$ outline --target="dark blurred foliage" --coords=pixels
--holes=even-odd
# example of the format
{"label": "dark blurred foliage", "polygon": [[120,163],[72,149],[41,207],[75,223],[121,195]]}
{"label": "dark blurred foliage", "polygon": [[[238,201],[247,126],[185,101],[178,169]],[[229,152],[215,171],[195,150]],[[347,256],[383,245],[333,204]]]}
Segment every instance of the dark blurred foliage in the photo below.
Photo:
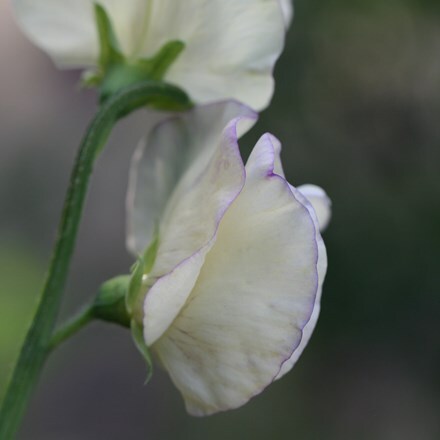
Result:
{"label": "dark blurred foliage", "polygon": [[[157,371],[151,384],[143,388],[144,366],[125,330],[96,323],[58,351],[48,364],[20,434],[22,439],[232,439],[395,440],[434,440],[440,438],[440,287],[440,2],[436,0],[297,0],[294,24],[289,32],[286,49],[276,69],[277,89],[271,106],[242,143],[245,155],[262,132],[270,131],[282,140],[286,175],[293,184],[314,183],[323,186],[332,198],[334,213],[330,227],[324,234],[329,256],[329,270],[324,290],[321,319],[311,342],[294,371],[241,409],[203,419],[187,417],[178,393],[163,372]],[[94,110],[94,93],[74,90],[78,74],[59,72],[14,29],[15,49],[0,40],[0,141],[0,391],[3,387],[32,313],[48,259],[76,145]],[[64,317],[93,295],[101,281],[126,270],[132,262],[124,247],[124,198],[130,156],[139,137],[147,130],[146,115],[143,111],[121,124],[97,167],[89,197],[63,311]]]}

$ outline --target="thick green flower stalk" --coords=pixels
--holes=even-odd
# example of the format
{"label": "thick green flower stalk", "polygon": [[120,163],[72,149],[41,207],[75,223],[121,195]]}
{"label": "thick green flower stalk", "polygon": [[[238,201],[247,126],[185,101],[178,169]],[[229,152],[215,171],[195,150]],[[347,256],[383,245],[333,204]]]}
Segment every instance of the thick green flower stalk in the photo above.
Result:
{"label": "thick green flower stalk", "polygon": [[[192,105],[187,95],[177,87],[158,81],[178,54],[168,45],[150,60],[150,72],[162,72],[149,79],[149,72],[145,70],[145,76],[118,82],[118,86],[111,91],[108,86],[106,73],[117,67],[118,63],[125,66],[126,60],[115,56],[117,45],[111,24],[104,10],[97,5],[95,9],[100,39],[101,55],[102,83],[106,88],[101,90],[102,105],[88,129],[80,146],[72,173],[59,227],[57,239],[45,283],[37,310],[21,351],[0,410],[0,440],[13,438],[18,427],[28,401],[48,354],[54,347],[52,336],[73,252],[89,181],[95,161],[106,142],[113,128],[119,119],[142,107],[149,106],[157,109],[180,111],[188,108]],[[82,325],[91,319],[91,314],[85,314],[80,321]],[[79,327],[77,322],[72,328]]]}
{"label": "thick green flower stalk", "polygon": [[108,100],[102,107],[91,124],[81,144],[71,178],[50,266],[37,311],[27,335],[0,411],[0,440],[12,438],[18,426],[30,395],[49,351],[54,326],[61,301],[75,242],[90,177],[95,160],[103,147],[113,127],[119,118],[140,107],[168,103],[175,108],[187,108],[190,104],[186,95],[178,89],[159,83],[147,82],[123,89]]}

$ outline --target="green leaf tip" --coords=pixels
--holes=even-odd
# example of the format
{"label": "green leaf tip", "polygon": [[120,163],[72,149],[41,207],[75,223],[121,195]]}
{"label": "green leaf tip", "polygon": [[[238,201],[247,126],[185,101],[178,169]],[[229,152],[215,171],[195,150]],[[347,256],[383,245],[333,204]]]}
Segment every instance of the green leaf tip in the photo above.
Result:
{"label": "green leaf tip", "polygon": [[141,255],[132,268],[132,272],[130,280],[127,294],[126,299],[126,307],[129,313],[133,315],[138,299],[142,284],[144,274],[144,270],[145,264],[144,259]]}
{"label": "green leaf tip", "polygon": [[143,330],[142,326],[138,324],[135,320],[131,320],[131,328],[133,339],[137,348],[141,354],[145,361],[147,366],[147,376],[144,385],[146,385],[150,381],[153,374],[153,363],[151,353],[144,340],[143,334]]}
{"label": "green leaf tip", "polygon": [[147,276],[151,271],[155,263],[159,242],[159,234],[156,232],[152,241],[142,256],[141,255],[131,269],[131,277],[126,298],[126,305],[127,309],[132,316],[135,315],[136,311],[139,307],[139,303],[141,299],[141,295],[144,290],[147,290],[149,281]]}
{"label": "green leaf tip", "polygon": [[[82,87],[98,87],[100,91],[100,103],[104,104],[109,98],[127,86],[138,84],[148,81],[162,82],[168,70],[185,48],[184,42],[177,40],[170,41],[162,46],[151,58],[125,57],[120,45],[111,19],[104,6],[97,2],[93,3],[99,48],[98,68],[83,75],[82,82]],[[150,104],[154,109],[170,111],[181,111],[181,105],[173,100],[168,100],[164,97],[158,97],[157,101]]]}
{"label": "green leaf tip", "polygon": [[146,273],[150,273],[154,265],[156,258],[159,245],[159,235],[157,231],[156,231],[154,235],[154,237],[152,241],[144,253],[143,257],[144,263],[144,272]]}
{"label": "green leaf tip", "polygon": [[80,84],[79,83],[80,88],[91,88],[98,87],[100,84],[102,80],[102,74],[94,70],[87,70],[82,73],[81,77]]}
{"label": "green leaf tip", "polygon": [[111,65],[122,63],[124,60],[124,56],[122,55],[112,23],[104,7],[98,3],[94,3],[94,10],[98,33],[100,53],[99,58],[99,65],[104,71]]}
{"label": "green leaf tip", "polygon": [[167,43],[159,49],[159,50],[153,57],[146,59],[141,59],[139,63],[151,79],[158,80],[162,80],[170,67],[185,48],[185,43],[179,40],[174,40]]}

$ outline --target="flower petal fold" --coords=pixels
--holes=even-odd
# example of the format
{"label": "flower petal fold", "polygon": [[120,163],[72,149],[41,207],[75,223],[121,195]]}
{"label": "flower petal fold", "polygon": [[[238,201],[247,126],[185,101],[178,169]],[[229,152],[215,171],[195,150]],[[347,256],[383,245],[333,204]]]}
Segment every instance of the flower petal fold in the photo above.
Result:
{"label": "flower petal fold", "polygon": [[[320,303],[323,284],[327,268],[327,260],[326,249],[320,233],[328,224],[331,214],[331,201],[323,189],[315,185],[303,185],[296,188],[289,184],[290,189],[296,198],[306,207],[313,221],[315,228],[315,237],[318,253],[317,271],[318,269],[318,288],[312,315],[303,330],[302,340],[291,356],[283,365],[277,377],[280,378],[290,371],[301,355],[309,341],[316,325],[320,311]],[[270,149],[256,149],[253,153],[254,156],[259,155],[258,160],[267,164],[274,163],[274,172],[284,177],[281,161],[281,145],[278,139],[273,136],[269,135],[268,139],[271,143],[273,147],[273,151]]]}
{"label": "flower petal fold", "polygon": [[322,231],[326,229],[330,220],[331,216],[331,201],[324,190],[318,186],[310,184],[306,184],[298,187],[297,189],[305,196],[312,206],[316,214],[319,226],[319,230]]}
{"label": "flower petal fold", "polygon": [[313,309],[313,312],[309,320],[303,329],[301,342],[292,355],[286,362],[284,362],[280,371],[276,378],[279,379],[292,369],[298,360],[308,343],[316,326],[320,311],[320,304],[323,285],[327,269],[327,255],[324,242],[319,232],[319,227],[318,218],[315,212],[314,206],[310,202],[303,194],[302,192],[292,186],[290,186],[292,192],[303,204],[307,208],[315,226],[315,236],[318,252],[318,260],[317,264],[318,276],[318,288]]}
{"label": "flower petal fold", "polygon": [[[244,186],[244,167],[238,148],[237,137],[238,123],[248,117],[247,126],[255,116],[253,112],[239,104],[231,102],[196,109],[188,114],[165,123],[160,127],[164,132],[177,126],[181,129],[179,139],[183,139],[185,143],[177,142],[176,156],[171,163],[174,168],[178,164],[183,171],[175,174],[176,181],[162,213],[157,213],[160,218],[159,227],[159,244],[155,263],[149,276],[154,283],[147,293],[144,305],[144,336],[148,345],[153,344],[169,326],[184,304],[195,283],[205,259],[206,254],[214,243],[218,226],[225,212]],[[216,129],[218,120],[230,119],[235,116],[222,132]],[[209,126],[210,118],[215,122]],[[214,132],[210,131],[214,125]]]}
{"label": "flower petal fold", "polygon": [[219,143],[223,130],[229,122],[236,118],[240,119],[237,135],[241,136],[250,128],[257,119],[257,115],[249,108],[235,101],[227,101],[219,103],[196,107],[192,110],[178,115],[161,123],[154,128],[147,139],[141,143],[136,151],[132,161],[127,199],[127,248],[136,255],[141,254],[151,242],[171,196],[179,184],[178,194],[173,195],[173,200],[177,201],[185,190],[206,167]]}
{"label": "flower petal fold", "polygon": [[256,146],[246,165],[246,182],[242,191],[227,211],[218,229],[217,239],[208,253],[191,293],[171,326],[152,347],[183,395],[188,411],[197,416],[238,407],[260,392],[276,378],[282,365],[300,344],[303,330],[312,315],[318,283],[318,253],[315,225],[308,209],[291,189],[284,178],[274,173],[276,154],[272,137],[265,135]]}

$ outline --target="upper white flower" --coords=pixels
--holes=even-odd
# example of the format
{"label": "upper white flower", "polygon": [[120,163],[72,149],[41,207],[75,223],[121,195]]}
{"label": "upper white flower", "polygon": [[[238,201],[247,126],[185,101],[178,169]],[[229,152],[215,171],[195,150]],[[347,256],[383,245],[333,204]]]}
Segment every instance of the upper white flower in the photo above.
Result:
{"label": "upper white flower", "polygon": [[[183,88],[196,102],[201,103],[233,97],[257,110],[266,107],[273,93],[272,67],[283,49],[285,25],[290,11],[283,0],[266,0],[98,0],[107,12],[124,55],[133,59],[151,57],[170,40],[181,40],[186,47],[166,73],[166,80]],[[52,57],[56,64],[62,67],[95,67],[98,63],[99,47],[92,0],[13,0],[16,16],[23,29],[32,40]]]}
{"label": "upper white flower", "polygon": [[[241,133],[254,122],[256,115],[245,106],[230,101],[196,108],[160,124],[151,133],[147,142],[139,147],[134,159],[128,198],[128,246],[133,252],[142,253],[155,236],[159,236],[156,259],[150,273],[145,276],[137,319],[143,324],[144,340],[159,359],[182,394],[188,411],[195,415],[204,415],[241,406],[292,367],[307,343],[318,318],[320,296],[327,265],[326,253],[317,222],[328,220],[330,204],[325,192],[313,186],[295,189],[284,178],[280,160],[280,143],[268,133],[259,140],[245,166],[239,152],[237,130]],[[312,194],[311,202],[305,197]]]}

